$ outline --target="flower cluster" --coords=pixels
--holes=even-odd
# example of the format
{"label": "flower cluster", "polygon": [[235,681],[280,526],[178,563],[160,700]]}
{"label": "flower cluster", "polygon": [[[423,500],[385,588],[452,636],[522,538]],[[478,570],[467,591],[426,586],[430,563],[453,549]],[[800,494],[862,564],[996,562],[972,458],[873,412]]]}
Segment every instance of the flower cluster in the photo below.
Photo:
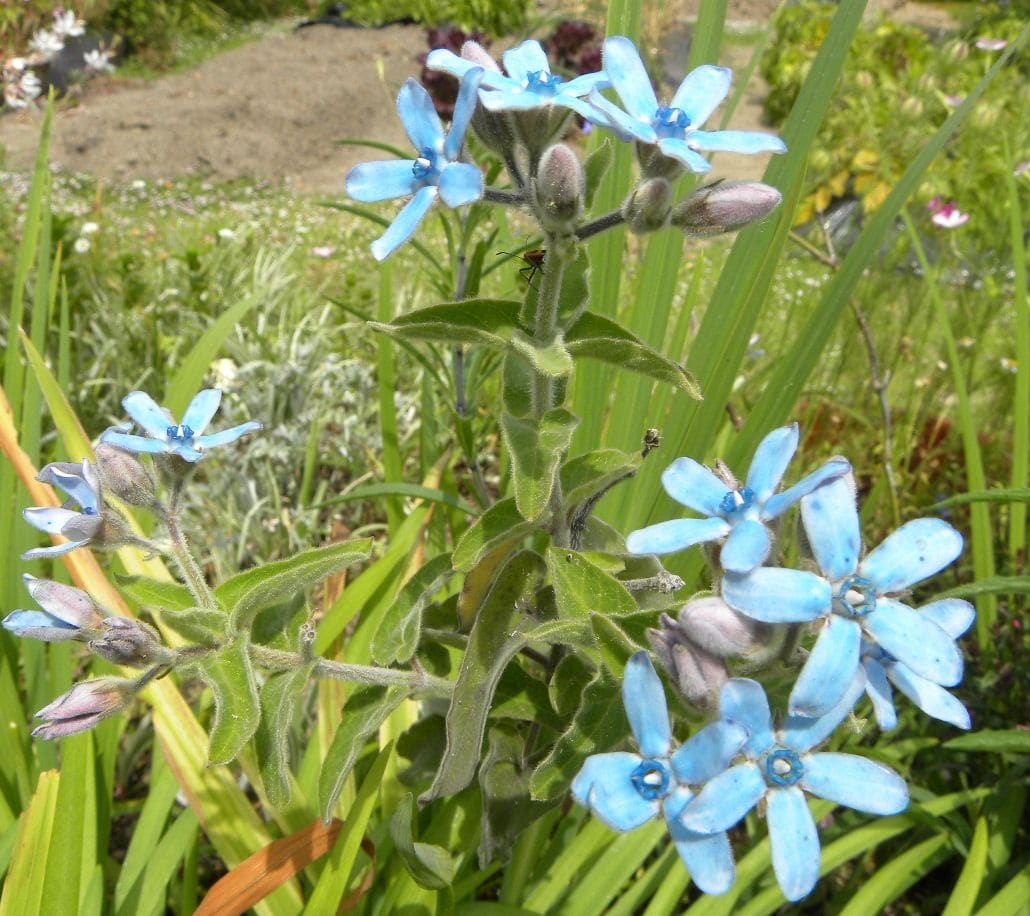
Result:
{"label": "flower cluster", "polygon": [[[767,818],[774,872],[787,900],[798,901],[812,890],[819,876],[819,840],[804,793],[872,814],[889,815],[906,809],[908,788],[898,773],[863,757],[817,750],[866,693],[881,729],[897,726],[892,685],[929,716],[969,729],[969,713],[947,689],[962,680],[963,660],[955,642],[972,624],[975,609],[966,601],[945,598],[915,609],[901,600],[911,587],[955,561],[964,545],[960,533],[942,520],[926,518],[911,520],[864,557],[849,463],[837,457],[787,490],[777,491],[799,441],[796,425],[775,430],[762,441],[742,486],[721,463],[712,472],[691,459],[679,458],[664,473],[662,481],[672,498],[706,517],[665,522],[631,533],[626,542],[632,554],[666,553],[711,540],[721,543],[719,594],[690,601],[676,620],[663,615],[661,629],[649,631],[655,653],[688,701],[705,709],[717,692],[718,718],[673,753],[662,687],[645,652],[637,653],[626,667],[623,698],[640,755],[617,752],[589,757],[573,784],[573,796],[616,830],[629,830],[661,812],[696,884],[707,893],[723,893],[732,883],[732,863],[726,833],[757,805]],[[819,633],[790,693],[786,717],[776,728],[763,688],[754,680],[730,677],[725,660],[732,656],[754,656],[764,637],[756,627],[811,623]],[[769,523],[799,502],[803,529],[819,572],[764,566],[773,551]],[[719,734],[717,742],[701,736]]]}

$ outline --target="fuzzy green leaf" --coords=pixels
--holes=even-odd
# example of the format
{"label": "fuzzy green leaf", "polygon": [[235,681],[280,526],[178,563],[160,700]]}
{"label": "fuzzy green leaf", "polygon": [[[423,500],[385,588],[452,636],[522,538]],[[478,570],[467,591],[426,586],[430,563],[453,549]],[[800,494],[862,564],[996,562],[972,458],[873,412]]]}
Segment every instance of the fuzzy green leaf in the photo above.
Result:
{"label": "fuzzy green leaf", "polygon": [[563,408],[554,408],[546,413],[539,421],[532,418],[518,418],[504,412],[501,417],[501,426],[510,454],[516,505],[521,515],[528,521],[534,521],[547,509],[561,460],[568,448],[574,431],[579,422],[578,418]]}
{"label": "fuzzy green leaf", "polygon": [[120,589],[131,598],[143,606],[176,611],[190,608],[195,605],[195,600],[187,587],[175,582],[158,580],[142,576],[117,576],[116,578]]}
{"label": "fuzzy green leaf", "polygon": [[579,553],[570,549],[549,548],[546,553],[546,559],[554,590],[559,616],[586,621],[593,612],[616,616],[636,612],[637,605],[625,587],[612,576],[589,561]]}
{"label": "fuzzy green leaf", "polygon": [[610,319],[587,311],[566,331],[565,344],[572,357],[593,359],[664,382],[688,393],[696,400],[702,400],[701,392],[691,373],[684,367],[665,357],[629,331]]}
{"label": "fuzzy green leaf", "polygon": [[223,612],[204,608],[194,607],[179,611],[165,610],[159,612],[161,622],[190,641],[197,643],[213,643],[224,639],[228,618]]}
{"label": "fuzzy green leaf", "polygon": [[560,478],[563,495],[567,505],[571,508],[614,485],[617,481],[633,476],[641,464],[642,457],[614,449],[603,449],[582,454],[570,459],[563,464],[560,471]]}
{"label": "fuzzy green leaf", "polygon": [[402,339],[433,341],[451,344],[475,344],[497,349],[505,349],[513,332],[519,328],[520,303],[515,300],[491,299],[468,299],[460,302],[442,304],[419,309],[400,316],[388,323],[368,322],[375,329]]}
{"label": "fuzzy green leaf", "polygon": [[456,545],[452,557],[453,568],[461,572],[468,573],[490,552],[507,543],[513,543],[523,538],[537,526],[527,521],[519,513],[514,498],[500,500],[488,509],[465,533]]}
{"label": "fuzzy green leaf", "polygon": [[442,846],[418,842],[415,838],[414,799],[412,794],[408,793],[400,801],[391,819],[389,827],[390,835],[405,868],[418,886],[433,890],[439,890],[451,886],[458,864]]}
{"label": "fuzzy green leaf", "polygon": [[255,744],[265,795],[273,806],[281,808],[289,803],[291,796],[291,785],[289,777],[289,732],[303,692],[309,681],[315,665],[314,660],[291,670],[273,675],[266,681],[261,690],[260,701],[262,715],[260,724],[255,735]]}
{"label": "fuzzy green leaf", "polygon": [[397,598],[386,612],[371,642],[371,654],[377,664],[388,665],[396,662],[405,663],[414,655],[421,634],[422,614],[434,595],[454,574],[450,554],[441,554],[427,562],[404,586]]}
{"label": "fuzzy green leaf", "polygon": [[261,714],[256,682],[248,650],[248,640],[240,638],[198,664],[201,678],[212,691],[214,699],[214,715],[210,733],[209,760],[212,765],[226,764],[235,758],[253,735],[258,726]]}
{"label": "fuzzy green leaf", "polygon": [[537,373],[552,378],[566,378],[573,372],[574,364],[570,351],[566,348],[561,332],[558,332],[553,340],[545,346],[540,345],[525,333],[517,330],[512,333],[510,343],[512,348],[530,364]]}
{"label": "fuzzy green leaf", "polygon": [[957,737],[944,743],[943,747],[949,750],[974,751],[993,753],[1009,753],[1030,754],[1030,731],[1022,729],[1008,729],[1004,730],[985,730]]}

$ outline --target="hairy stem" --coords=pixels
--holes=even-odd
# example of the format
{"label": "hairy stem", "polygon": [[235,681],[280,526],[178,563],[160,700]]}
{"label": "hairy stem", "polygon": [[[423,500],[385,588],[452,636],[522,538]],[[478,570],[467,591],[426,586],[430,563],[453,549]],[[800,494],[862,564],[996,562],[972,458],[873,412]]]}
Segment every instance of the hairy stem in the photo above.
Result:
{"label": "hairy stem", "polygon": [[185,535],[180,528],[177,508],[173,507],[163,516],[171,547],[171,552],[179,566],[188,588],[199,606],[211,610],[218,610],[218,604],[209,585],[201,569],[190,551]]}
{"label": "hairy stem", "polygon": [[483,199],[489,202],[515,206],[522,205],[525,201],[523,194],[517,191],[512,191],[491,187],[484,188]]}
{"label": "hairy stem", "polygon": [[615,227],[623,223],[624,219],[621,210],[615,210],[579,227],[576,231],[576,237],[581,241],[607,230]]}

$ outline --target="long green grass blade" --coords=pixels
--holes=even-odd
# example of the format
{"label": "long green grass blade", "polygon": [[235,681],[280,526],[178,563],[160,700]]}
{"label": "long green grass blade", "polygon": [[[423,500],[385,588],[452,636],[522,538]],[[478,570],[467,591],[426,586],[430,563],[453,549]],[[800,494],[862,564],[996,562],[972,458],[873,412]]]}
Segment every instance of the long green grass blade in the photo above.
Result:
{"label": "long green grass blade", "polygon": [[[1010,484],[1013,489],[1026,488],[1030,485],[1030,297],[1028,293],[1027,258],[1024,236],[1025,227],[1020,205],[1020,197],[1014,176],[1010,174],[1008,180],[1010,228],[1013,267],[1015,344],[1017,369],[1013,401],[1012,464]],[[1026,551],[1028,508],[1024,502],[1010,506],[1008,548],[1010,558],[1013,562]]]}
{"label": "long green grass blade", "polygon": [[944,833],[930,838],[881,865],[875,874],[862,884],[841,912],[841,916],[867,916],[871,913],[879,913],[932,869],[955,853],[949,845],[949,837]]}
{"label": "long green grass blade", "polygon": [[965,864],[941,916],[968,916],[972,913],[984,879],[987,863],[987,856],[989,840],[989,833],[986,819],[980,818],[977,822]]}
{"label": "long green grass blade", "polygon": [[[381,456],[384,482],[388,484],[401,482],[403,476],[398,429],[398,423],[395,400],[395,359],[392,339],[386,334],[378,334],[376,343],[379,401],[379,421],[382,444]],[[392,269],[388,263],[379,267],[379,297],[377,318],[380,322],[389,323],[394,316],[393,298]],[[397,498],[386,498],[383,502],[386,511],[390,534],[396,532],[403,519],[403,507]]]}
{"label": "long green grass blade", "polygon": [[35,791],[19,825],[13,856],[0,899],[0,916],[34,916],[47,911],[43,900],[44,880],[58,800],[60,777],[58,771],[46,771],[40,775]]}

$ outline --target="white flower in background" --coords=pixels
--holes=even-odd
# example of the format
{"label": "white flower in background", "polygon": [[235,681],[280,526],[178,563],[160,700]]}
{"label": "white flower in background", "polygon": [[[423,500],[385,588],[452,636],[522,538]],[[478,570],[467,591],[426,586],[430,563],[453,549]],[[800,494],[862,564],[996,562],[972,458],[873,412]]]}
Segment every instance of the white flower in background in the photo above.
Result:
{"label": "white flower in background", "polygon": [[235,231],[226,227],[224,227],[218,230],[217,234],[219,238],[227,240],[233,240],[237,238],[237,235]]}
{"label": "white flower in background", "polygon": [[89,251],[91,247],[91,243],[88,238],[82,237],[78,237],[74,243],[73,248],[76,253],[83,254]]}
{"label": "white flower in background", "polygon": [[1007,40],[998,38],[983,37],[975,40],[975,47],[981,50],[990,51],[1002,51],[1008,44]]}
{"label": "white flower in background", "polygon": [[1002,371],[1015,375],[1018,371],[1018,364],[1016,360],[1008,357],[1003,357],[999,360]]}
{"label": "white flower in background", "polygon": [[101,49],[96,49],[85,52],[83,56],[85,65],[87,69],[96,73],[106,73],[113,72],[115,68],[110,61],[110,53]]}
{"label": "white flower in background", "polygon": [[41,28],[30,40],[29,45],[43,61],[47,61],[62,50],[64,46],[63,39],[58,33]]}
{"label": "white flower in background", "polygon": [[30,100],[37,98],[42,93],[42,85],[37,75],[31,71],[27,71],[22,76],[18,84],[18,88],[25,99]]}
{"label": "white flower in background", "polygon": [[91,235],[96,233],[99,229],[99,225],[95,222],[90,221],[83,224],[80,231],[82,235]]}
{"label": "white flower in background", "polygon": [[53,30],[58,36],[65,37],[75,37],[83,35],[85,30],[85,22],[81,19],[77,18],[73,10],[66,10],[59,6],[53,13],[54,19],[54,25]]}
{"label": "white flower in background", "polygon": [[212,365],[211,369],[213,377],[213,386],[224,391],[232,389],[238,375],[239,371],[237,364],[231,359],[227,358],[222,358],[215,361]]}
{"label": "white flower in background", "polygon": [[331,258],[335,252],[335,248],[332,246],[316,246],[311,249],[312,256],[323,258]]}

